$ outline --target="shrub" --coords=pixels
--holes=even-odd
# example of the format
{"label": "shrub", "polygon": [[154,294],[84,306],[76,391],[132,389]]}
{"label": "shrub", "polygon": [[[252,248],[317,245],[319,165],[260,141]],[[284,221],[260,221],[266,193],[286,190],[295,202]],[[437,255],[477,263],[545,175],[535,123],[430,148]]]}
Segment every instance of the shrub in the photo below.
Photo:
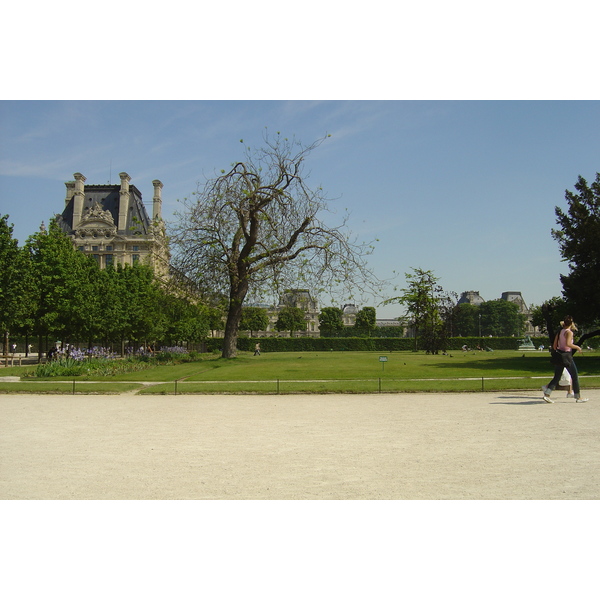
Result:
{"label": "shrub", "polygon": [[53,377],[71,377],[95,375],[104,376],[111,376],[119,374],[144,370],[151,367],[154,363],[150,361],[143,360],[143,357],[131,358],[120,360],[101,358],[94,358],[83,360],[76,359],[63,356],[55,360],[37,365],[33,375],[40,378]]}
{"label": "shrub", "polygon": [[[415,344],[414,338],[406,338],[391,337],[387,338],[365,337],[293,337],[273,337],[255,338],[239,337],[237,346],[239,351],[252,351],[258,341],[261,345],[261,350],[265,352],[334,351],[378,351],[382,352],[409,351],[414,350]],[[514,337],[499,337],[491,338],[469,337],[457,337],[448,339],[447,350],[460,350],[465,343],[469,348],[486,347],[496,350],[517,350],[521,339]],[[216,352],[222,347],[223,341],[220,337],[207,341],[207,347],[209,351]],[[536,347],[540,345],[541,341],[533,340]],[[419,341],[418,348],[423,349],[423,343]],[[547,339],[543,345],[548,346]]]}

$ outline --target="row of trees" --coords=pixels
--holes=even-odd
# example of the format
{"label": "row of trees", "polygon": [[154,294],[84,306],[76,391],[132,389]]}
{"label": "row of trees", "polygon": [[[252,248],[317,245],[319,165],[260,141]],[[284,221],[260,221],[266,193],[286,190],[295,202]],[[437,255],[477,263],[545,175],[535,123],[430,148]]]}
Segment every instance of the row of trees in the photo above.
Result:
{"label": "row of trees", "polygon": [[[326,336],[335,336],[349,329],[344,323],[342,309],[337,307],[327,307],[322,309],[319,319],[321,335]],[[356,333],[368,334],[376,328],[376,310],[372,307],[364,307],[357,312],[354,326],[352,328]]]}
{"label": "row of trees", "polygon": [[504,300],[496,300],[485,302],[477,306],[466,303],[457,304],[457,293],[445,291],[432,271],[413,267],[412,273],[406,273],[407,287],[400,290],[403,294],[387,300],[383,304],[400,304],[405,307],[408,325],[412,328],[415,341],[415,350],[421,348],[434,354],[447,349],[448,338],[456,336],[469,337],[484,337],[521,336],[525,328],[527,317],[520,313],[517,304]]}
{"label": "row of trees", "polygon": [[[324,307],[319,315],[320,334],[325,337],[336,336],[343,332],[353,334],[368,334],[376,328],[376,312],[374,307],[365,307],[357,312],[355,326],[347,327],[343,321],[343,312],[341,308],[335,307]],[[291,337],[297,332],[306,331],[307,327],[305,311],[299,307],[292,307],[284,306],[279,309],[277,319],[274,325],[275,330],[289,332]],[[257,332],[266,331],[269,324],[268,311],[264,308],[248,306],[243,307],[240,324],[240,331],[248,331],[252,337]]]}
{"label": "row of trees", "polygon": [[[277,331],[284,331],[289,332],[292,337],[295,332],[305,331],[307,327],[305,316],[305,312],[299,307],[284,306],[279,309],[277,321],[274,326]],[[257,332],[267,331],[270,321],[267,309],[259,307],[248,306],[242,308],[239,330],[250,332],[251,337]]]}
{"label": "row of trees", "polygon": [[51,220],[49,227],[29,237],[22,248],[12,236],[13,228],[6,215],[0,218],[0,326],[4,334],[4,348],[9,348],[8,334],[38,338],[40,352],[44,346],[43,340],[50,339],[52,343],[59,339],[64,343],[84,343],[99,342],[107,346],[130,344],[145,345],[159,340],[171,345],[182,340],[194,342],[204,339],[212,328],[220,328],[223,311],[190,301],[180,291],[170,290],[158,284],[150,267],[139,264],[131,267],[119,265],[101,270],[94,259],[75,250],[69,237]]}

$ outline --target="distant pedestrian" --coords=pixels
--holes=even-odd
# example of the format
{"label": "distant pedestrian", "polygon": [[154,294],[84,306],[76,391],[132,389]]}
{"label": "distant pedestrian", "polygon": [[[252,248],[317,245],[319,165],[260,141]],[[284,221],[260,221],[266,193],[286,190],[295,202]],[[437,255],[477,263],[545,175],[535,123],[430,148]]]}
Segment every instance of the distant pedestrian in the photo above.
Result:
{"label": "distant pedestrian", "polygon": [[260,355],[260,343],[256,343],[255,347],[254,356]]}
{"label": "distant pedestrian", "polygon": [[558,357],[562,358],[561,364],[555,364],[555,370],[554,377],[547,386],[542,386],[543,396],[544,401],[548,403],[554,403],[550,397],[551,393],[555,390],[559,383],[564,368],[566,368],[571,377],[573,394],[576,402],[579,403],[587,402],[589,398],[581,398],[579,381],[577,368],[573,359],[573,351],[583,352],[581,348],[573,343],[573,332],[578,330],[571,316],[567,315],[561,323],[562,328],[555,337],[552,347]]}

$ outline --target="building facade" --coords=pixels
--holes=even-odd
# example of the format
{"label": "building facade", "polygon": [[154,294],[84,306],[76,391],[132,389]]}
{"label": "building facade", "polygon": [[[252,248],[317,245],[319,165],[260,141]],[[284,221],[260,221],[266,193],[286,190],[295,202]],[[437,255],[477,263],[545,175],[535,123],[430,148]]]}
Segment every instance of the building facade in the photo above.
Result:
{"label": "building facade", "polygon": [[[500,299],[511,302],[517,305],[520,314],[524,315],[528,318],[525,323],[525,335],[534,336],[539,334],[539,330],[531,324],[530,320],[531,316],[531,312],[524,300],[520,291],[509,291],[507,292],[503,292]],[[462,294],[457,304],[467,303],[479,306],[485,300],[480,296],[478,291],[465,291]]]}
{"label": "building facade", "polygon": [[138,188],[131,184],[131,178],[126,172],[119,173],[120,184],[86,185],[86,178],[80,173],[74,173],[74,181],[65,182],[66,192],[65,205],[62,214],[56,216],[58,224],[72,239],[75,247],[80,251],[93,257],[101,268],[118,264],[131,266],[139,262],[151,266],[158,278],[167,277],[169,272],[169,253],[165,227],[162,217],[162,192],[163,184],[158,180],[152,181],[154,189],[152,219],[148,214],[142,200],[142,195]]}

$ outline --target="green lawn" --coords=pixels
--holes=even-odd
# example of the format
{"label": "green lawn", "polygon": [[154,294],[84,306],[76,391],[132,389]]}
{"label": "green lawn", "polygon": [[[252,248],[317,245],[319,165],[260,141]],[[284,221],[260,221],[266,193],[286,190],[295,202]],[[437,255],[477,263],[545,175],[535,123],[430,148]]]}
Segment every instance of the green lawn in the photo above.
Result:
{"label": "green lawn", "polygon": [[[142,387],[139,382],[148,382],[141,393],[325,393],[332,392],[355,393],[437,391],[470,391],[516,389],[537,389],[551,378],[552,370],[547,352],[498,351],[491,353],[454,351],[446,355],[429,356],[423,353],[403,352],[386,353],[376,352],[319,352],[265,353],[256,357],[249,353],[241,353],[236,359],[223,359],[215,355],[205,355],[201,361],[169,366],[159,366],[143,371],[109,377],[90,377],[99,383],[84,383],[85,378],[76,378],[76,393],[116,393]],[[10,383],[0,381],[0,392],[26,391],[30,393],[37,391],[71,393],[73,385],[71,377],[68,382],[45,381]],[[600,353],[586,353],[576,358],[583,388],[600,387]],[[32,367],[0,368],[0,375],[22,375]],[[385,355],[386,362],[379,361]]]}
{"label": "green lawn", "polygon": [[[116,394],[123,393],[137,389],[141,387],[139,384],[133,383],[93,382],[87,382],[82,380],[68,381],[58,381],[40,380],[36,381],[6,382],[0,380],[0,393],[55,394]],[[0,377],[5,374],[0,370]]]}

